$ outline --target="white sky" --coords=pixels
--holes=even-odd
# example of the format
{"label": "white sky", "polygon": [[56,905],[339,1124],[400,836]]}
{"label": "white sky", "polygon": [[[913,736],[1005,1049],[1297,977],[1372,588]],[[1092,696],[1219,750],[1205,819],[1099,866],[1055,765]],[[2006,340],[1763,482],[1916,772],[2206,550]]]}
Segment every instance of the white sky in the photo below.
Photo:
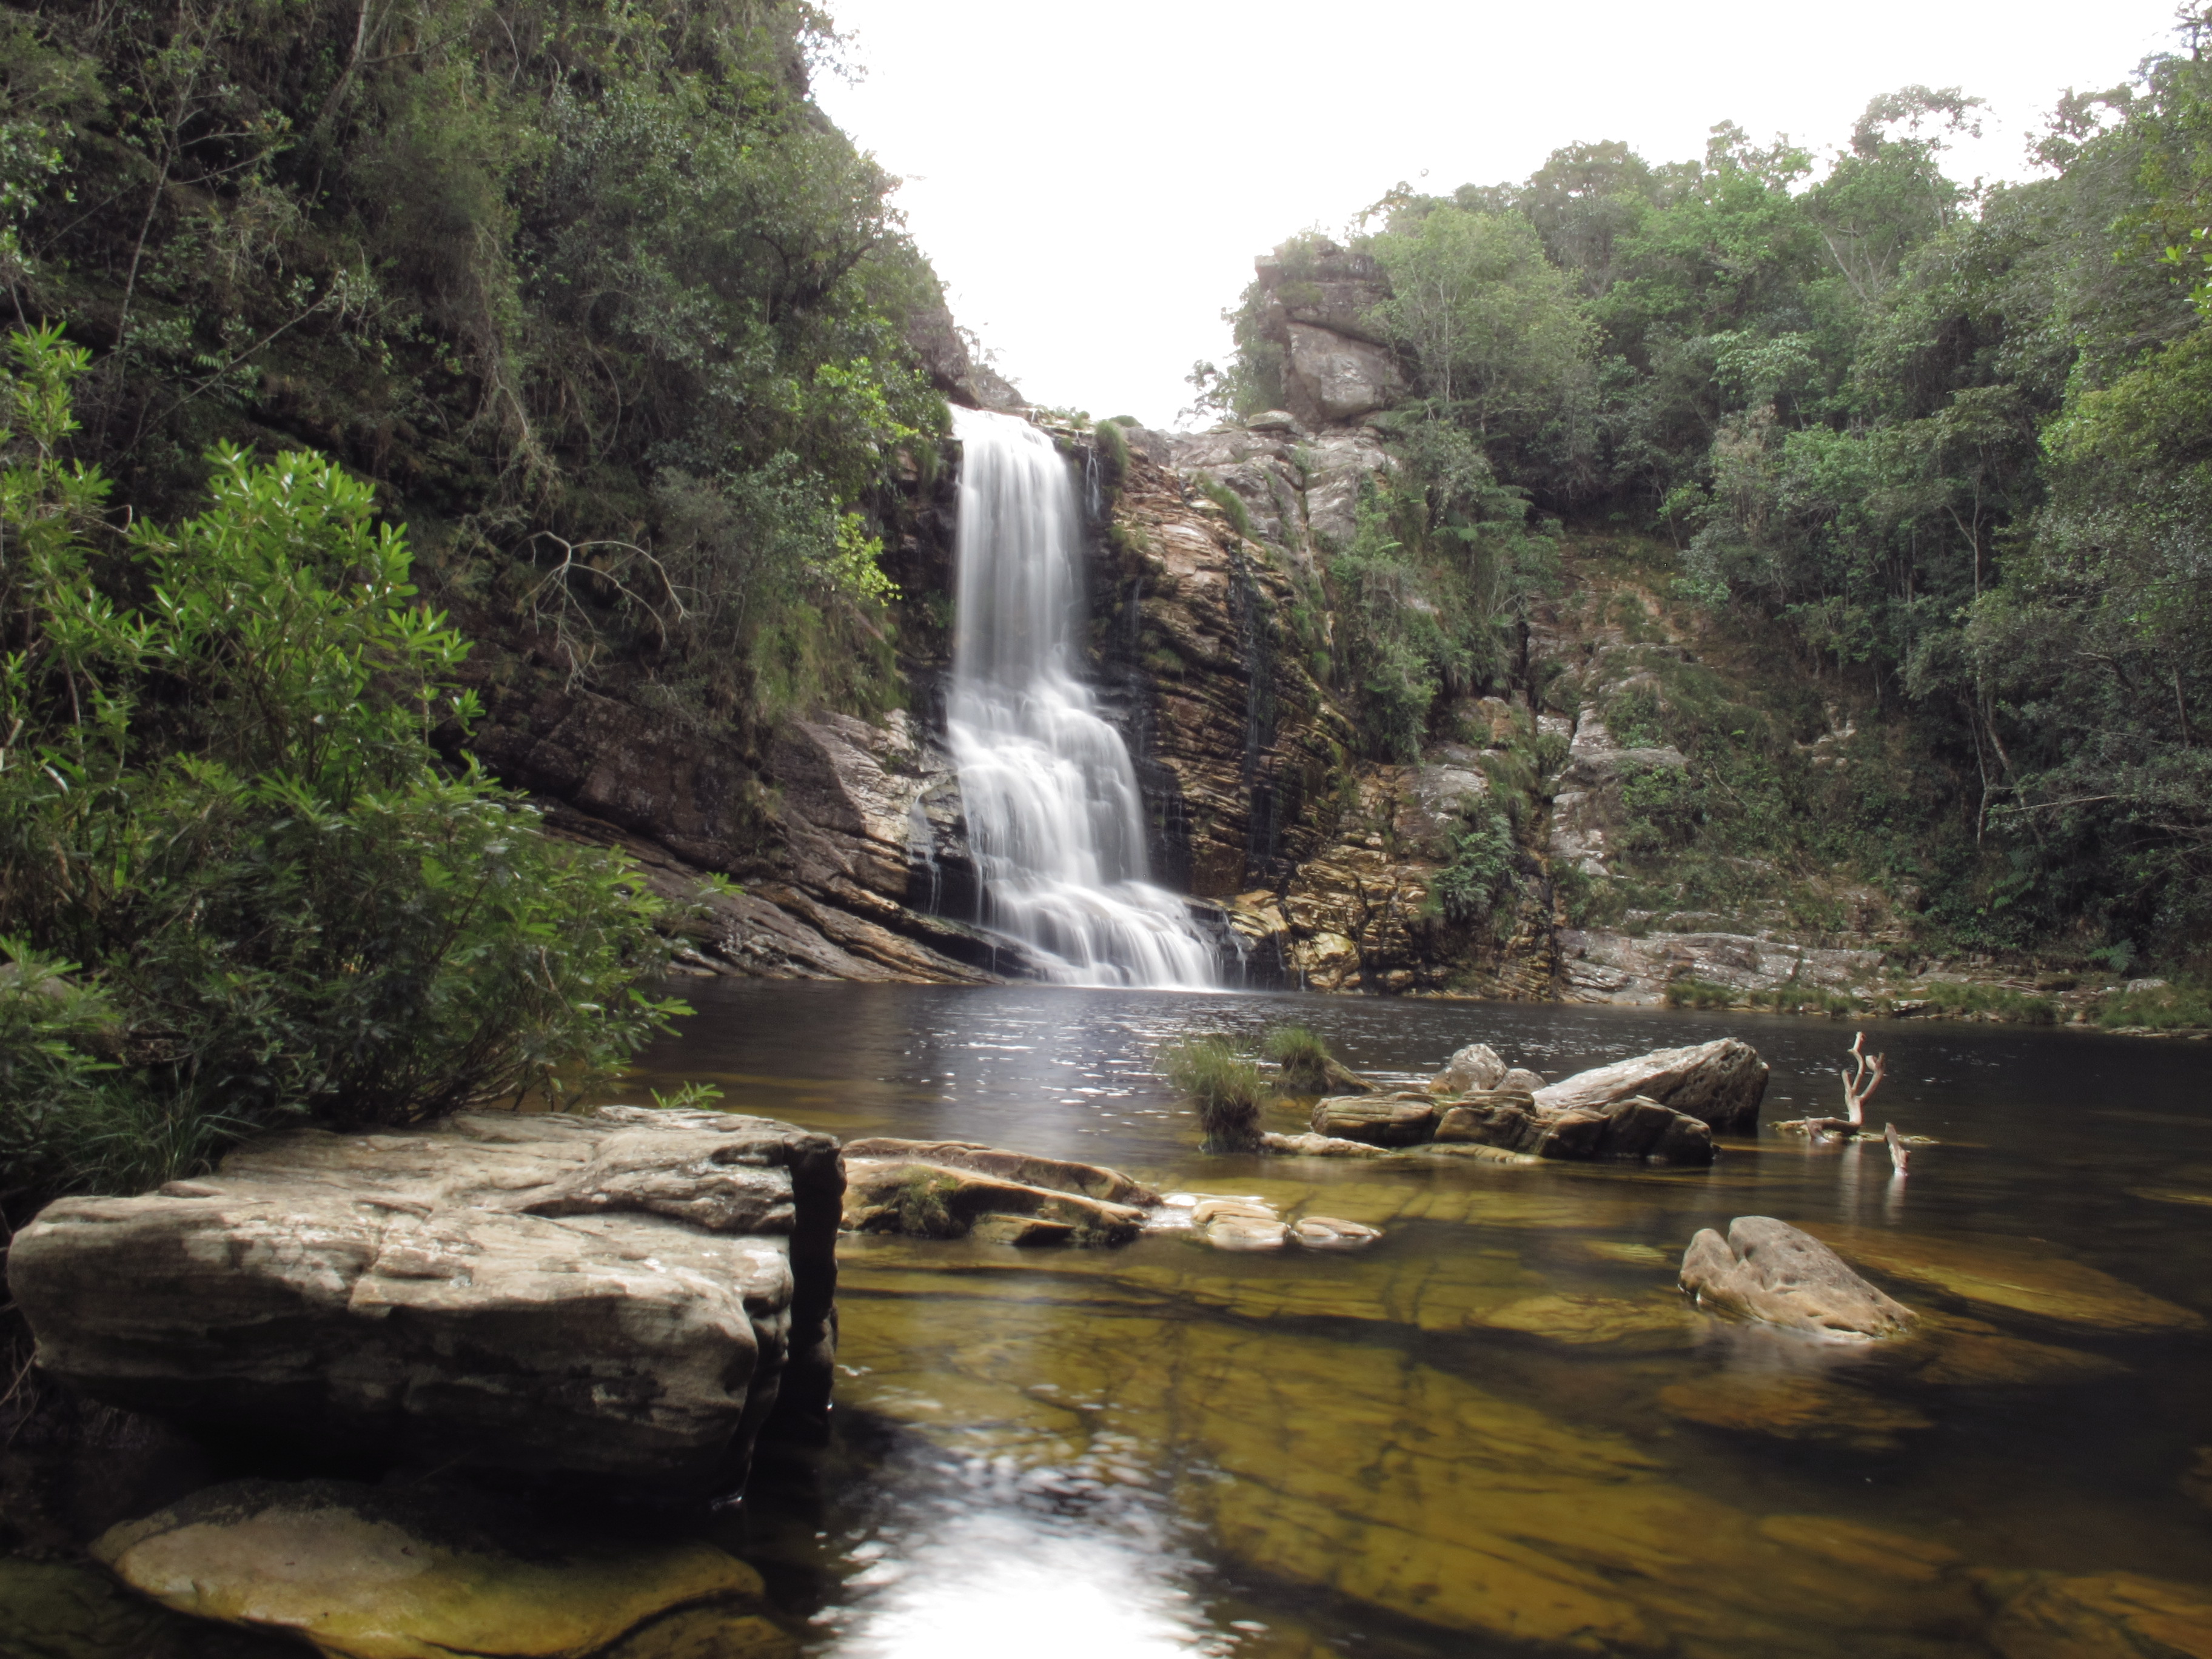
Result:
{"label": "white sky", "polygon": [[1779,131],[1820,153],[1838,146],[1870,96],[1908,84],[1960,85],[1992,106],[1984,139],[1954,169],[1993,179],[2025,176],[2024,143],[2059,91],[2112,85],[2172,39],[2172,0],[1858,0],[1848,6],[1777,3],[1777,0],[1583,0],[1574,6],[1389,0],[1372,4],[1117,0],[1093,7],[1043,0],[828,0],[862,78],[819,77],[817,97],[857,143],[907,181],[899,197],[914,235],[947,284],[954,309],[1033,401],[1168,424],[1189,395],[1182,379],[1195,357],[1225,358],[1230,343],[1219,316],[1250,279],[1252,257],[1310,224],[1336,231],[1400,179],[1434,191],[1526,177],[1555,148],[1578,140],[1626,139],[1651,161],[1702,155],[1708,127],[1732,118],[1762,143]]}

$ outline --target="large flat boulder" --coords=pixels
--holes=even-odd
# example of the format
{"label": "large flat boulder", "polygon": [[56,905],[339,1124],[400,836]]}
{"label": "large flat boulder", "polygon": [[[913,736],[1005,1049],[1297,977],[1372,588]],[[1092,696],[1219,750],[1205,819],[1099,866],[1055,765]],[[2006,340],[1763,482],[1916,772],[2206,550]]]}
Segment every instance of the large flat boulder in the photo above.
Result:
{"label": "large flat boulder", "polygon": [[1657,1051],[1581,1073],[1534,1091],[1538,1110],[1549,1113],[1601,1107],[1638,1096],[1702,1121],[1716,1133],[1755,1133],[1769,1067],[1749,1045],[1731,1037],[1702,1044]]}
{"label": "large flat boulder", "polygon": [[1747,1319],[1829,1336],[1886,1338],[1906,1334],[1915,1314],[1863,1279],[1833,1250],[1810,1235],[1771,1217],[1747,1216],[1734,1218],[1725,1238],[1711,1228],[1696,1233],[1682,1260],[1680,1284],[1698,1303]]}
{"label": "large flat boulder", "polygon": [[835,1248],[843,1181],[835,1140],[779,1122],[732,1114],[607,1107],[588,1115],[468,1113],[428,1130],[356,1134],[294,1130],[240,1148],[212,1175],[138,1197],[59,1200],[16,1236],[8,1256],[9,1287],[34,1333],[42,1370],[96,1398],[202,1429],[290,1437],[326,1449],[710,1491],[740,1482],[754,1437],[780,1402],[788,1422],[819,1419],[831,1378]]}

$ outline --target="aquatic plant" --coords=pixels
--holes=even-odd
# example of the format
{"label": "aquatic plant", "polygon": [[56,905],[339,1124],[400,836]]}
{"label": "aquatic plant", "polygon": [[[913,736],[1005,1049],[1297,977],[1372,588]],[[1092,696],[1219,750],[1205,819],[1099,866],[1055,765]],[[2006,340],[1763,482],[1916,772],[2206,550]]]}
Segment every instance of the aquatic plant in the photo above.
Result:
{"label": "aquatic plant", "polygon": [[1224,1038],[1203,1036],[1172,1042],[1161,1048],[1159,1060],[1162,1073],[1196,1113],[1205,1133],[1205,1148],[1212,1152],[1242,1152],[1256,1146],[1258,1117],[1268,1094],[1257,1065]]}
{"label": "aquatic plant", "polygon": [[963,1231],[945,1200],[959,1188],[959,1179],[939,1170],[915,1167],[899,1181],[895,1202],[898,1220],[897,1231],[908,1236],[941,1238],[957,1237]]}
{"label": "aquatic plant", "polygon": [[1331,1085],[1330,1064],[1333,1058],[1324,1040],[1310,1028],[1299,1024],[1270,1029],[1262,1038],[1262,1052],[1279,1067],[1283,1082],[1298,1092],[1321,1093]]}

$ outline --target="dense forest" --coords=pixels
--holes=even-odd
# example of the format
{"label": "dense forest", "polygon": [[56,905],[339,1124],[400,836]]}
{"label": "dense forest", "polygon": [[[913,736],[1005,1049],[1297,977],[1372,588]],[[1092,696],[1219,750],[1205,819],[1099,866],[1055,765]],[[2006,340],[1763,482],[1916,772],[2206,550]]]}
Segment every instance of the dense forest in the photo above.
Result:
{"label": "dense forest", "polygon": [[[1826,166],[1806,149],[1717,125],[1702,159],[1653,164],[1618,142],[1567,146],[1522,183],[1385,195],[1351,240],[1389,284],[1370,320],[1411,371],[1412,395],[1380,418],[1403,465],[1328,574],[1346,640],[1338,669],[1377,754],[1413,750],[1443,691],[1507,677],[1518,627],[1553,582],[1559,526],[1643,532],[1674,550],[1673,597],[1759,620],[1803,679],[1863,698],[1892,738],[1886,757],[1811,809],[1740,716],[1687,689],[1673,707],[1613,711],[1703,757],[1704,768],[1651,782],[1654,836],[1820,840],[1810,851],[1915,889],[1931,928],[1956,945],[1989,951],[2063,944],[2109,970],[2191,956],[2212,924],[2212,780],[2201,742],[2212,635],[2203,584],[2212,517],[2212,292],[2205,194],[2212,175],[2212,73],[2204,13],[2130,85],[2066,96],[2033,143],[2033,179],[1984,188],[1946,173],[1949,142],[1978,121],[1977,99],[1918,86],[1875,99]],[[1264,330],[1259,283],[1233,312],[1237,356],[1194,371],[1201,409],[1247,416],[1283,404],[1283,347]],[[1327,240],[1309,232],[1277,250],[1281,292],[1293,300]]]}
{"label": "dense forest", "polygon": [[811,103],[808,82],[837,44],[819,12],[781,0],[495,6],[480,0],[201,0],[58,3],[0,9],[0,276],[15,335],[0,422],[0,1199],[9,1211],[58,1187],[145,1185],[271,1120],[401,1122],[520,1090],[586,1081],[629,1054],[672,1008],[627,988],[665,962],[665,908],[613,856],[556,842],[465,754],[479,707],[462,666],[617,684],[634,706],[744,752],[783,710],[820,702],[878,708],[899,696],[879,532],[894,465],[932,468],[946,407],[908,340],[919,326],[949,330],[936,280],[901,232],[884,175]]}

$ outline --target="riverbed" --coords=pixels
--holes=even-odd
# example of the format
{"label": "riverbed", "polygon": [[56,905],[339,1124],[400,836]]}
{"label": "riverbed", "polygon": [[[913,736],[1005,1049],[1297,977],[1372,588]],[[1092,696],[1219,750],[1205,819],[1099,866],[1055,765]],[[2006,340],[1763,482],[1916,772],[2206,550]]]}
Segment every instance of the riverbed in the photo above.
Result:
{"label": "riverbed", "polygon": [[[1247,1195],[1382,1228],[1362,1252],[1226,1255],[1170,1231],[1117,1250],[1026,1251],[985,1243],[853,1239],[843,1250],[838,1432],[822,1458],[766,1474],[720,1536],[757,1565],[824,1656],[1459,1655],[1560,1650],[1730,1655],[1985,1655],[2035,1621],[2159,1617],[2160,1584],[2212,1584],[2212,1411],[2203,1315],[2212,1304],[2212,1054],[2076,1031],[1885,1024],[1888,1075],[1871,1115],[1933,1140],[1899,1179],[1881,1146],[1812,1147],[1774,1133],[1728,1142],[1711,1170],[1460,1164],[1446,1169],[1201,1155],[1195,1127],[1153,1073],[1157,1045],[1176,1035],[1309,1024],[1350,1065],[1381,1080],[1413,1080],[1476,1040],[1551,1078],[1650,1048],[1739,1035],[1772,1064],[1766,1120],[1838,1109],[1844,1024],[1735,1013],[1176,993],[702,981],[684,989],[697,1015],[644,1059],[641,1083],[713,1082],[726,1104],[846,1135],[969,1139],[1117,1166],[1164,1189]],[[1718,1322],[1683,1304],[1674,1270],[1693,1231],[1754,1212],[1814,1230],[1923,1315],[1923,1336],[1903,1346],[1828,1346]]]}

